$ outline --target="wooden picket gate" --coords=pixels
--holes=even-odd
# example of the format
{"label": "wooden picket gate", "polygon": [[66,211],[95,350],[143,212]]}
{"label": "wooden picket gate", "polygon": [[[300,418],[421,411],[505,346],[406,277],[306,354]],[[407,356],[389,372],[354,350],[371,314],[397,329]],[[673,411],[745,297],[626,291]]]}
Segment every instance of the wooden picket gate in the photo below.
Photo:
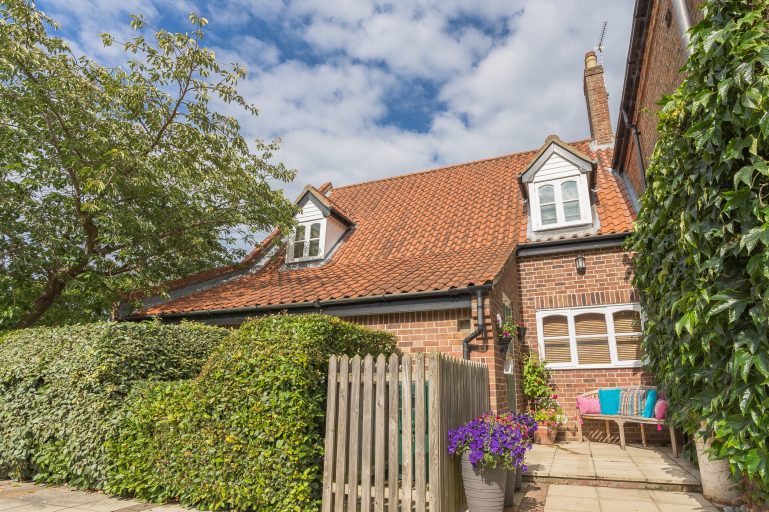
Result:
{"label": "wooden picket gate", "polygon": [[447,452],[449,430],[489,410],[488,370],[484,364],[452,358],[442,354],[432,353],[413,356],[380,356],[330,357],[329,369],[322,507],[322,512],[370,512],[426,511],[455,512],[465,504],[458,461]]}

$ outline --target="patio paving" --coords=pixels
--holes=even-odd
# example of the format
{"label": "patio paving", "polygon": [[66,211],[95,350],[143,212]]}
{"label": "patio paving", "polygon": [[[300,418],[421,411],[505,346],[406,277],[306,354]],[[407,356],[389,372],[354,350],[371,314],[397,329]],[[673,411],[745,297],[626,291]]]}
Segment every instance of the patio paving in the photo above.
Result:
{"label": "patio paving", "polygon": [[528,468],[525,479],[541,482],[556,483],[584,482],[592,485],[615,486],[622,484],[629,487],[699,492],[701,488],[698,470],[692,466],[683,458],[674,458],[669,448],[652,446],[647,447],[628,445],[625,451],[615,444],[565,442],[550,446],[536,445],[526,457]]}
{"label": "patio paving", "polygon": [[16,482],[5,480],[0,480],[0,512],[56,512],[60,511],[73,512],[137,512],[141,511],[156,512],[193,512],[197,509],[189,509],[176,505],[167,505],[149,504],[134,500],[111,497],[102,493],[79,491],[66,486],[53,486],[37,485],[26,482]]}
{"label": "patio paving", "polygon": [[693,493],[653,490],[551,484],[528,484],[516,501],[516,506],[506,509],[506,512],[718,512],[718,510],[698,493]]}

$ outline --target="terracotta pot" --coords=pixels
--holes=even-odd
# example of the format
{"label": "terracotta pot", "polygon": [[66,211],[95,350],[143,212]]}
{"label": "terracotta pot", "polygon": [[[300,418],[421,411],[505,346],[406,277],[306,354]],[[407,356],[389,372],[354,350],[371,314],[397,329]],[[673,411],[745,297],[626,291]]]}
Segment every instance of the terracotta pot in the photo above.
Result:
{"label": "terracotta pot", "polygon": [[504,508],[508,470],[500,465],[494,468],[479,466],[475,467],[470,463],[468,454],[466,451],[462,456],[461,462],[463,482],[467,504],[468,512],[502,512]]}
{"label": "terracotta pot", "polygon": [[557,433],[557,429],[546,426],[538,426],[537,431],[537,435],[539,443],[543,445],[552,445],[556,439]]}

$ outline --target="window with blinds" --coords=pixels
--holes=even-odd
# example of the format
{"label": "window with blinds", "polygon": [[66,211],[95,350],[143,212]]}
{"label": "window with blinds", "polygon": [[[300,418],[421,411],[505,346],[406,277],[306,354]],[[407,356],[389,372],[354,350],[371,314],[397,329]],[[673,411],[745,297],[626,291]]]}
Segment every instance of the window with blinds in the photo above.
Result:
{"label": "window with blinds", "polygon": [[614,306],[542,311],[537,313],[540,352],[548,362],[549,366],[556,368],[587,367],[639,366],[643,357],[641,346],[642,320],[640,306],[636,304]]}
{"label": "window with blinds", "polygon": [[621,361],[626,361],[641,360],[643,356],[641,345],[641,319],[639,311],[627,310],[614,312],[613,317],[614,328],[617,350],[617,359]]}
{"label": "window with blinds", "polygon": [[544,318],[542,328],[542,332],[546,357],[549,363],[566,363],[571,362],[571,353],[568,320],[567,316],[554,315]]}
{"label": "window with blinds", "polygon": [[578,360],[580,364],[610,364],[611,360],[606,319],[604,313],[585,313],[574,317],[575,332]]}

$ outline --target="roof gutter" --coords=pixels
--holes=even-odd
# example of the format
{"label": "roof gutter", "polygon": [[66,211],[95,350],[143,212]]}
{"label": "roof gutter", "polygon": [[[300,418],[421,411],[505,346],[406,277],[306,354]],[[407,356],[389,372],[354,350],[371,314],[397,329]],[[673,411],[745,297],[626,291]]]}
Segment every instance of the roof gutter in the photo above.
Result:
{"label": "roof gutter", "polygon": [[517,245],[516,254],[519,256],[526,256],[552,254],[562,252],[602,248],[616,246],[620,246],[625,239],[630,233],[626,232],[624,233],[616,233],[591,237],[587,239],[577,238],[557,240],[552,241],[523,244]]}
{"label": "roof gutter", "polygon": [[636,2],[625,73],[620,109],[621,114],[617,126],[615,149],[612,164],[612,168],[622,173],[628,145],[628,132],[632,129],[628,119],[634,115],[635,109],[635,98],[640,77],[644,54],[643,50],[645,45],[649,20],[651,15],[653,0],[637,0]]}
{"label": "roof gutter", "polygon": [[485,291],[491,289],[492,284],[484,284],[446,290],[437,290],[421,292],[411,292],[395,294],[386,294],[375,296],[310,301],[282,304],[273,304],[261,306],[252,306],[191,311],[187,312],[177,312],[153,315],[127,315],[122,320],[133,321],[155,318],[167,319],[180,318],[192,318],[196,317],[233,315],[297,309],[320,309],[333,306],[356,304],[391,302],[408,299],[453,296]]}

